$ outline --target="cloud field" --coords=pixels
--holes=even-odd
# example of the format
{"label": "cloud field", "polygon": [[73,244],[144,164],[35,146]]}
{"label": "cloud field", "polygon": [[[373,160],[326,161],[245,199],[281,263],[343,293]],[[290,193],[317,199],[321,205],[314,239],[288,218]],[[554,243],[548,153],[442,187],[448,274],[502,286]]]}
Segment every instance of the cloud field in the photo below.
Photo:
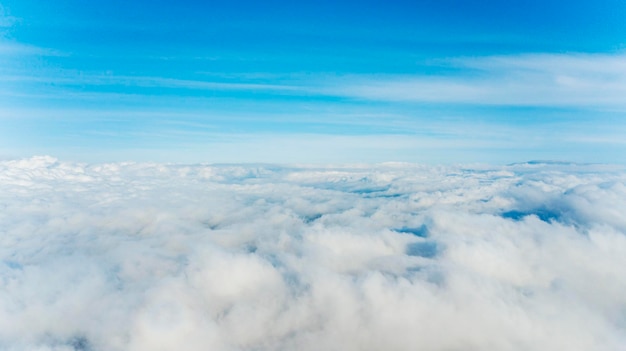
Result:
{"label": "cloud field", "polygon": [[91,164],[65,163],[50,157],[33,158],[0,162],[0,349],[50,351],[279,350],[626,350],[626,173],[623,167],[548,163],[530,163],[501,166],[424,166],[409,164],[382,164],[371,166],[174,165],[139,163]]}

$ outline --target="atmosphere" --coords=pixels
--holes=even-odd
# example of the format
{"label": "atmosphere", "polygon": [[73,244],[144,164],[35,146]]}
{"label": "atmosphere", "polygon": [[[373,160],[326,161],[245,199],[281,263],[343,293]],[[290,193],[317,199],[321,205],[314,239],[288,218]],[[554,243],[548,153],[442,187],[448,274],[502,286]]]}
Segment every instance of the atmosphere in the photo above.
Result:
{"label": "atmosphere", "polygon": [[626,351],[626,1],[458,1],[244,1],[0,0],[0,351]]}
{"label": "atmosphere", "polygon": [[140,161],[181,162],[370,162],[398,161],[436,163],[481,162],[504,164],[538,159],[580,162],[626,163],[626,21],[626,4],[622,1],[463,1],[350,1],[342,2],[234,1],[60,1],[6,0],[0,1],[0,159],[46,154],[81,162]]}

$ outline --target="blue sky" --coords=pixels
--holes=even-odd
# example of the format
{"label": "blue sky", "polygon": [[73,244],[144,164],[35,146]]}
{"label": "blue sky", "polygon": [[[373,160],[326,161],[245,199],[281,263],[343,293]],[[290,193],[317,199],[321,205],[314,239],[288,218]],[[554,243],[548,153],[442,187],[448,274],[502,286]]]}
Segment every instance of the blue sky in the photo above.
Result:
{"label": "blue sky", "polygon": [[47,154],[66,159],[95,162],[127,160],[181,162],[367,162],[400,161],[438,163],[461,162],[509,163],[533,159],[626,163],[626,3],[622,1],[412,1],[289,2],[285,1],[60,1],[0,0],[0,158]]}

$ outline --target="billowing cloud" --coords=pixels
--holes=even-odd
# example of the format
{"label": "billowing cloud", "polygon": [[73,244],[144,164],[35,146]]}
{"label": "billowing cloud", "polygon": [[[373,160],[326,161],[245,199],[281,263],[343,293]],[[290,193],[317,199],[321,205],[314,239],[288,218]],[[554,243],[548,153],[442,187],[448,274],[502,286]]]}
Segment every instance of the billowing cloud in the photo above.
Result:
{"label": "billowing cloud", "polygon": [[83,164],[62,162],[47,156],[0,162],[0,348],[4,350],[352,350],[624,350],[626,321],[626,220],[626,175],[622,167],[539,163],[494,167],[426,166],[392,163],[369,166],[180,165],[137,163]]}

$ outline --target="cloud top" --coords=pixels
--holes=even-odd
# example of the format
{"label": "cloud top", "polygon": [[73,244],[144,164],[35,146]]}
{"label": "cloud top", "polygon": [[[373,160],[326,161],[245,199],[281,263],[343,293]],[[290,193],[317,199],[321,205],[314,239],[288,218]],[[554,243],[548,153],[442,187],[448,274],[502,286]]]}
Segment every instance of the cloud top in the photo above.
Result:
{"label": "cloud top", "polygon": [[626,279],[621,268],[626,266],[626,224],[622,215],[626,207],[626,173],[620,167],[539,163],[492,167],[430,166],[391,163],[368,166],[181,165],[137,163],[86,164],[68,163],[49,157],[37,157],[0,163],[0,348],[10,350],[317,350],[321,349],[364,350],[487,350],[621,350],[626,344],[626,297]]}

